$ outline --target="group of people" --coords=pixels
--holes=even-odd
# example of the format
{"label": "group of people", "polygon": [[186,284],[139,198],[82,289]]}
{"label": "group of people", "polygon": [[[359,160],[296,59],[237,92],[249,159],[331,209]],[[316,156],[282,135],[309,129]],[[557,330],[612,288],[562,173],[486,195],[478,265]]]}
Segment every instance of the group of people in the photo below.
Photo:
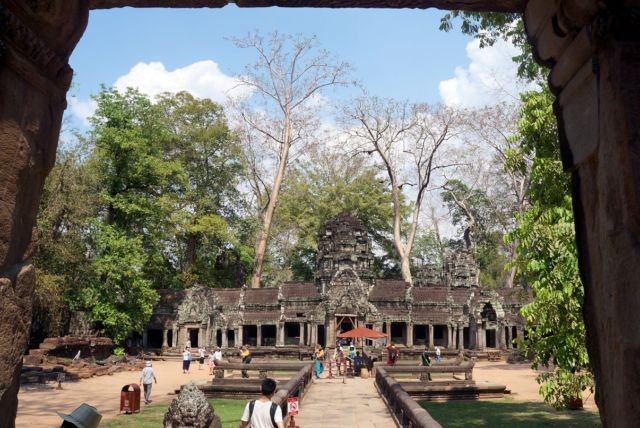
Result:
{"label": "group of people", "polygon": [[[210,349],[208,357],[208,361],[209,374],[213,375],[214,368],[222,358],[222,353],[220,347],[216,347],[215,349]],[[190,365],[193,358],[192,355],[189,341],[187,343],[182,354],[182,366],[183,374],[188,374],[190,369]],[[199,347],[197,351],[197,357],[199,365],[199,370],[202,370],[203,366],[204,366],[206,350],[202,347]]]}

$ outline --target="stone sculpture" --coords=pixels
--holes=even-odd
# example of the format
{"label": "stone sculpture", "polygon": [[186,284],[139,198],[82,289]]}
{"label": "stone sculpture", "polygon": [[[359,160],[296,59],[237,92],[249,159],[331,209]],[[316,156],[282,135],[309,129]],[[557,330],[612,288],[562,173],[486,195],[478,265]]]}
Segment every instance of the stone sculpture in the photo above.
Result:
{"label": "stone sculpture", "polygon": [[198,389],[194,382],[190,382],[184,386],[179,394],[171,403],[167,412],[164,417],[163,424],[164,428],[222,428],[220,417],[215,415],[212,407],[205,397],[204,393]]}

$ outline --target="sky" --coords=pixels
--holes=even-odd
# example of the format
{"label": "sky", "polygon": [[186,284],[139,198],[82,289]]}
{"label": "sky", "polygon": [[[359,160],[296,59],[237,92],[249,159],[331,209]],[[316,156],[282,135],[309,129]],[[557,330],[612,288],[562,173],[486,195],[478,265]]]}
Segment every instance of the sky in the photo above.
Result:
{"label": "sky", "polygon": [[[208,97],[223,103],[229,90],[235,83],[232,76],[243,72],[244,66],[253,61],[249,51],[236,48],[227,38],[241,37],[258,30],[264,36],[276,30],[282,33],[316,35],[320,45],[341,60],[350,62],[354,69],[353,76],[373,95],[414,101],[462,106],[480,106],[517,96],[519,85],[515,76],[515,66],[510,59],[515,53],[513,46],[501,42],[492,48],[480,49],[477,43],[456,29],[446,33],[437,30],[444,12],[433,10],[266,8],[241,9],[233,5],[220,9],[138,9],[128,8],[92,11],[87,30],[71,57],[70,63],[75,72],[74,81],[70,91],[68,112],[73,127],[86,131],[86,118],[92,114],[95,105],[89,97],[99,92],[101,84],[118,87],[134,86],[151,96],[164,91],[188,90],[198,97]],[[357,93],[327,93],[326,97],[343,101]]]}

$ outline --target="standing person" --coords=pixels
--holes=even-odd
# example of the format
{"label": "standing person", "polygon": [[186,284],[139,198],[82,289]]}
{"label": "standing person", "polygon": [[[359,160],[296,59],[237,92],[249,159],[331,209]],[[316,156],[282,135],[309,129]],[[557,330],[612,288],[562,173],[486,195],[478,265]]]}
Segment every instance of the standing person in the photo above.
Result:
{"label": "standing person", "polygon": [[[425,345],[425,350],[421,353],[422,366],[430,367],[432,363],[428,352],[428,345]],[[426,377],[430,382],[431,378],[431,373],[427,373]],[[423,380],[424,376],[424,375],[425,374],[421,375],[421,380]]]}
{"label": "standing person", "polygon": [[258,400],[251,400],[245,407],[240,424],[240,428],[244,428],[248,427],[255,428],[284,428],[282,410],[277,404],[272,402],[271,399],[275,392],[277,384],[272,378],[265,378],[261,384],[261,394]]}
{"label": "standing person", "polygon": [[314,357],[315,359],[315,364],[316,378],[319,379],[324,370],[324,366],[323,362],[324,358],[324,351],[321,345],[316,345],[316,349]]}
{"label": "standing person", "polygon": [[188,374],[192,357],[189,348],[186,348],[184,352],[183,353],[183,367],[182,365],[183,370],[183,374]]}
{"label": "standing person", "polygon": [[203,347],[199,347],[198,350],[198,358],[199,366],[198,370],[202,370],[203,365],[204,363],[205,355],[205,351]]}
{"label": "standing person", "polygon": [[[250,363],[252,359],[250,350],[248,345],[245,345],[241,350],[240,355],[242,358],[242,363],[245,364],[250,364]],[[249,376],[247,370],[241,370],[242,378],[249,378]]]}
{"label": "standing person", "polygon": [[185,349],[190,350],[191,346],[191,342],[190,339],[188,339],[185,344]]}
{"label": "standing person", "polygon": [[399,352],[394,343],[392,341],[387,348],[387,365],[394,366],[398,357]]}
{"label": "standing person", "polygon": [[218,365],[221,361],[222,363],[222,355],[221,348],[217,346],[216,350],[213,355],[214,363],[214,365]]}
{"label": "standing person", "polygon": [[139,384],[143,386],[144,392],[144,400],[145,404],[149,404],[152,400],[151,401],[150,397],[152,386],[152,381],[157,384],[157,381],[151,361],[147,361],[141,373]]}
{"label": "standing person", "polygon": [[213,349],[211,349],[208,356],[208,366],[210,375],[213,375],[213,373],[215,365],[215,361],[214,357],[215,353],[214,353]]}
{"label": "standing person", "polygon": [[441,362],[441,353],[440,348],[436,346],[435,349],[436,362]]}

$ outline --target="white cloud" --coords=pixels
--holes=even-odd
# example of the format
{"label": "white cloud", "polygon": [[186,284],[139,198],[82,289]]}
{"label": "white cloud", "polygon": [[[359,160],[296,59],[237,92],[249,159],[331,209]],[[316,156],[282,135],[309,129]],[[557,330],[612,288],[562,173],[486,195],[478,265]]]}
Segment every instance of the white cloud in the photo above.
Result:
{"label": "white cloud", "polygon": [[82,100],[76,97],[69,97],[67,101],[68,101],[68,107],[71,109],[72,113],[82,121],[84,125],[89,125],[88,119],[93,115],[97,107],[97,103],[92,99],[86,100]]}
{"label": "white cloud", "polygon": [[138,88],[141,92],[153,97],[163,92],[172,92],[187,91],[199,98],[209,98],[220,103],[225,102],[229,95],[240,95],[248,90],[239,86],[236,79],[223,73],[216,62],[209,60],[201,61],[170,71],[165,68],[162,62],[138,63],[126,74],[118,78],[113,86],[122,91],[127,87]]}
{"label": "white cloud", "polygon": [[508,42],[500,41],[491,47],[480,48],[478,41],[474,40],[467,44],[466,53],[471,62],[467,68],[457,67],[454,72],[454,78],[440,82],[439,87],[440,95],[444,104],[451,106],[468,107],[477,107],[494,104],[504,101],[513,101],[518,99],[518,94],[524,90],[530,89],[525,82],[517,78],[517,64],[512,61],[512,57],[518,54],[518,49]]}

